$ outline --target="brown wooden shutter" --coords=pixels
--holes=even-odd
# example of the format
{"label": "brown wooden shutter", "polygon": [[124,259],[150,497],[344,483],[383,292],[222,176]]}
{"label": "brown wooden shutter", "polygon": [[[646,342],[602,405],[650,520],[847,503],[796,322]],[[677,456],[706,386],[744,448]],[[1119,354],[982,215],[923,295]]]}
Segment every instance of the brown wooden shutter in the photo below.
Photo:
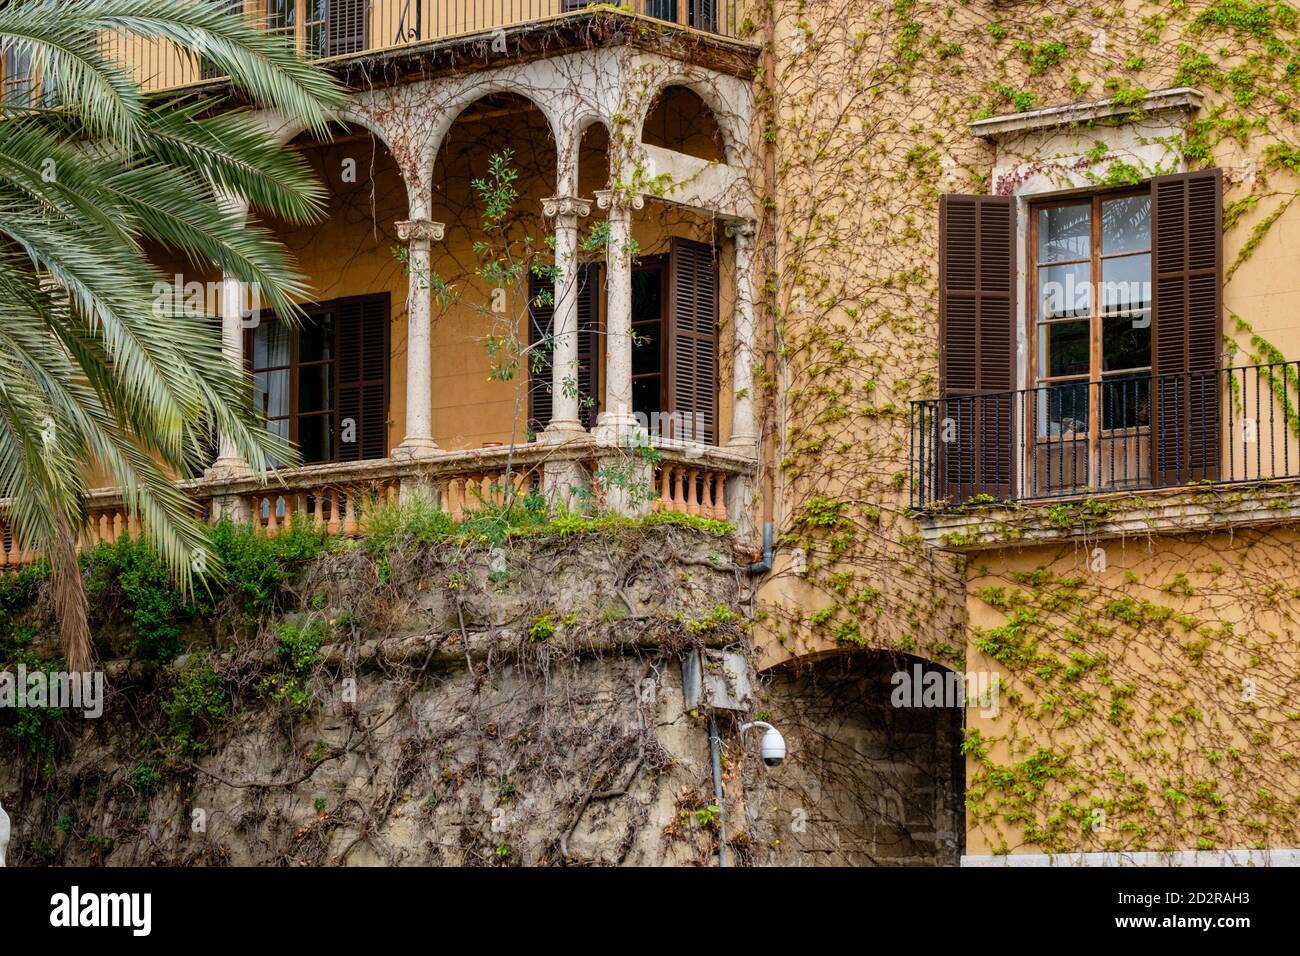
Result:
{"label": "brown wooden shutter", "polygon": [[718,277],[713,246],[675,237],[671,243],[668,324],[668,410],[675,429],[679,422],[685,425],[686,433],[677,437],[687,437],[699,442],[714,444],[717,440],[718,357],[717,353]]}
{"label": "brown wooden shutter", "polygon": [[600,267],[599,263],[586,263],[579,266],[578,281],[578,356],[579,418],[585,428],[594,427],[598,412],[598,398],[600,394],[599,357],[598,339],[599,331]]}
{"label": "brown wooden shutter", "polygon": [[[598,346],[599,322],[599,263],[584,263],[579,266],[577,275],[579,420],[588,429],[594,426],[598,411],[597,406],[599,391]],[[548,426],[553,413],[552,385],[553,377],[552,349],[549,345],[537,350],[539,361],[534,364],[531,351],[527,364],[529,405],[528,410],[528,427],[536,434]],[[529,292],[529,346],[536,346],[553,335],[554,320],[553,283],[549,277],[543,278],[530,273]],[[538,304],[538,298],[548,292],[549,303]]]}
{"label": "brown wooden shutter", "polygon": [[1016,412],[1015,377],[1016,349],[1015,314],[1016,264],[1015,200],[1012,196],[944,195],[940,201],[939,272],[940,379],[939,442],[940,495],[959,503],[981,494],[1001,499],[1014,497]]}
{"label": "brown wooden shutter", "polygon": [[[337,416],[336,431],[339,461],[351,461],[383,458],[387,455],[388,354],[389,301],[386,295],[339,300],[336,306],[337,371]],[[349,418],[355,425],[355,442],[342,441]]]}
{"label": "brown wooden shutter", "polygon": [[359,52],[367,49],[368,0],[327,0],[325,55],[330,56]]}
{"label": "brown wooden shutter", "polygon": [[529,272],[528,343],[530,348],[526,363],[528,378],[528,426],[534,434],[540,433],[549,423],[553,410],[552,396],[553,366],[551,358],[552,350],[549,340],[553,331],[554,310],[553,301],[553,283],[549,277],[541,277]]}
{"label": "brown wooden shutter", "polygon": [[1222,337],[1222,181],[1220,169],[1159,177],[1152,180],[1153,318],[1153,355],[1152,424],[1153,478],[1157,484],[1174,485],[1194,480],[1213,480],[1219,476],[1222,398],[1219,372]]}

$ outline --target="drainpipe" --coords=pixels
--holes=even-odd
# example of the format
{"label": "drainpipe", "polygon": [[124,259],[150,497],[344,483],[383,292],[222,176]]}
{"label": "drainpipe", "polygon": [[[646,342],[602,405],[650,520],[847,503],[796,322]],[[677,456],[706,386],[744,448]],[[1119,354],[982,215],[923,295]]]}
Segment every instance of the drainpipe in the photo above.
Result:
{"label": "drainpipe", "polygon": [[772,568],[773,554],[773,523],[767,520],[764,524],[763,535],[763,555],[762,560],[751,564],[748,569],[750,574],[761,574],[769,572]]}
{"label": "drainpipe", "polygon": [[712,772],[715,795],[715,802],[718,807],[719,846],[718,851],[719,867],[730,867],[726,849],[726,832],[721,764],[721,742],[718,732],[716,718],[711,712],[709,720],[709,728]]}

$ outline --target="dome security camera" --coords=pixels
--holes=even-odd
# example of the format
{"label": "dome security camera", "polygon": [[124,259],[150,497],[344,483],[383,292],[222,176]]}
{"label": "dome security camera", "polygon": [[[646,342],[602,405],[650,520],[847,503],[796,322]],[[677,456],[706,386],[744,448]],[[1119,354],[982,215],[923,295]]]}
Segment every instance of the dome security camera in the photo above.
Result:
{"label": "dome security camera", "polygon": [[739,729],[742,732],[753,726],[765,728],[765,732],[760,743],[760,756],[766,767],[773,768],[779,766],[783,763],[786,755],[786,744],[783,736],[775,727],[768,723],[761,721],[756,721],[742,725]]}

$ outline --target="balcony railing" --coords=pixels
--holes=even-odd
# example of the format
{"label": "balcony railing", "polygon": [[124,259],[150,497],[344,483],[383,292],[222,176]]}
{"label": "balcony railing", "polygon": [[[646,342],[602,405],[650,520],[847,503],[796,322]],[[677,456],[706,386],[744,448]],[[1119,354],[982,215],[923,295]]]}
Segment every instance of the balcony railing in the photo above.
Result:
{"label": "balcony railing", "polygon": [[[247,17],[264,30],[291,38],[300,54],[309,59],[340,57],[474,34],[583,11],[589,4],[583,0],[250,0],[228,2],[229,14]],[[109,55],[131,65],[136,78],[146,90],[166,89],[217,77],[216,73],[166,42],[145,42],[122,36],[105,38]],[[732,38],[737,35],[736,0],[634,0],[621,6],[643,16]]]}
{"label": "balcony railing", "polygon": [[1279,363],[1167,375],[1121,375],[1097,381],[1058,382],[1027,389],[913,401],[910,419],[911,506],[917,510],[1009,502],[1033,502],[1100,493],[1143,491],[1209,483],[1224,484],[1255,483],[1300,477],[1300,363]]}
{"label": "balcony railing", "polygon": [[[589,476],[597,472],[601,450],[591,442],[575,442],[565,446],[525,445],[450,452],[418,461],[387,459],[286,469],[265,480],[260,476],[180,481],[195,502],[196,516],[214,521],[227,517],[252,524],[263,533],[276,534],[296,518],[314,523],[330,534],[351,537],[365,535],[368,512],[375,507],[399,498],[405,483],[416,482],[456,521],[473,512],[503,504],[508,492],[537,493],[554,500],[563,489],[551,486],[546,465],[576,461]],[[755,468],[753,458],[723,449],[684,445],[660,449],[660,460],[644,474],[652,495],[648,508],[723,520],[737,520],[748,495],[743,489],[728,487],[732,479],[748,480]],[[90,519],[80,536],[80,548],[140,535],[141,527],[114,489],[93,491],[87,503]],[[17,538],[6,517],[4,500],[0,500],[0,571],[31,565],[41,554]],[[599,509],[607,504],[598,482],[588,480],[589,502]],[[584,507],[586,502],[570,500],[566,504]],[[738,503],[729,511],[728,498]]]}

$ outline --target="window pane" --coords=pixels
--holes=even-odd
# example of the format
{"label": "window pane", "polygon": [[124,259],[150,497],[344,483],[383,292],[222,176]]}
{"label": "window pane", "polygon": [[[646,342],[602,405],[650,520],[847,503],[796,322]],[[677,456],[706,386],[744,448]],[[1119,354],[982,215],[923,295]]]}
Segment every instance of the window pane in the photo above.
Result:
{"label": "window pane", "polygon": [[1089,322],[1085,321],[1045,324],[1039,325],[1039,375],[1043,377],[1058,377],[1090,374]]}
{"label": "window pane", "polygon": [[653,415],[661,412],[660,391],[660,376],[650,376],[644,378],[634,379],[633,384],[633,412],[646,415],[647,425],[653,422]]}
{"label": "window pane", "polygon": [[289,369],[283,369],[276,371],[254,373],[254,400],[256,409],[270,419],[288,415],[289,411],[288,393],[289,389]]}
{"label": "window pane", "polygon": [[333,358],[333,344],[334,340],[333,317],[330,313],[310,318],[300,329],[300,362],[328,360]]}
{"label": "window pane", "polygon": [[333,383],[333,365],[319,365],[299,368],[299,377],[298,412],[305,413],[317,411],[332,410],[334,406]]}
{"label": "window pane", "polygon": [[333,461],[333,415],[315,415],[299,419],[298,431],[300,455],[304,463]]}
{"label": "window pane", "polygon": [[634,270],[632,278],[632,323],[660,321],[662,313],[662,268],[646,268]]}
{"label": "window pane", "polygon": [[1106,254],[1149,249],[1151,232],[1151,199],[1148,194],[1103,201],[1101,205],[1101,222],[1102,253]]}
{"label": "window pane", "polygon": [[1048,262],[1088,258],[1091,253],[1091,203],[1040,209],[1038,221],[1038,262]]}
{"label": "window pane", "polygon": [[253,340],[253,368],[258,369],[288,365],[289,361],[289,329],[277,321],[261,322],[254,331]]}
{"label": "window pane", "polygon": [[1074,382],[1040,386],[1035,393],[1035,400],[1038,406],[1038,430],[1041,437],[1067,437],[1087,434],[1089,424],[1089,384],[1085,382]]}
{"label": "window pane", "polygon": [[[287,419],[281,419],[267,422],[267,430],[273,434],[278,435],[287,442],[289,435],[289,423]],[[276,466],[285,465],[285,461],[272,457],[271,463]]]}
{"label": "window pane", "polygon": [[1147,375],[1121,376],[1107,379],[1101,387],[1102,425],[1104,429],[1129,428],[1150,425],[1150,395],[1151,377]]}
{"label": "window pane", "polygon": [[634,334],[632,360],[632,370],[634,375],[639,375],[657,373],[661,371],[660,329],[658,323],[634,327]]}
{"label": "window pane", "polygon": [[1091,311],[1090,263],[1078,263],[1069,265],[1043,267],[1038,270],[1038,281],[1039,319],[1089,316]]}
{"label": "window pane", "polygon": [[1100,290],[1100,313],[1107,314],[1149,309],[1151,301],[1151,255],[1148,253],[1102,260],[1102,286]]}
{"label": "window pane", "polygon": [[1102,371],[1150,368],[1152,364],[1151,347],[1151,325],[1148,313],[1134,316],[1126,315],[1103,318],[1102,341]]}

